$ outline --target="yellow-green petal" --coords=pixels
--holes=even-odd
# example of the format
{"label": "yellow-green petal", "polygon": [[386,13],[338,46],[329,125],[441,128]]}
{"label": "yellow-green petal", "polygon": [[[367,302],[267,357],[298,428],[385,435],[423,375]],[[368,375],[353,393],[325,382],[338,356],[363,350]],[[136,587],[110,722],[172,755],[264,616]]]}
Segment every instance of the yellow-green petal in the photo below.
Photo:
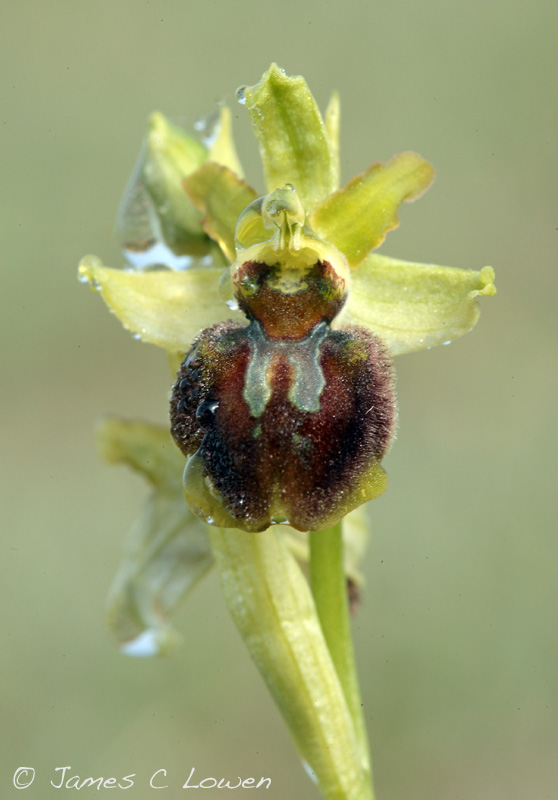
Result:
{"label": "yellow-green petal", "polygon": [[393,356],[447,343],[469,331],[476,323],[480,314],[477,297],[495,295],[494,272],[490,266],[477,271],[402,261],[372,253],[352,275],[351,289],[345,309],[335,326],[360,325],[378,335],[388,346]]}
{"label": "yellow-green petal", "polygon": [[208,161],[213,161],[227,167],[240,177],[243,177],[243,170],[236,149],[232,133],[231,112],[227,106],[223,105],[219,109],[219,117],[216,125],[206,143],[208,147],[208,152],[207,157]]}
{"label": "yellow-green petal", "polygon": [[352,721],[343,692],[322,632],[308,584],[282,537],[272,529],[256,534],[212,527],[210,531],[210,539],[227,606],[252,658],[285,719],[301,758],[314,774],[321,794],[327,800],[372,800],[368,766],[360,757]]}
{"label": "yellow-green petal", "polygon": [[259,143],[268,193],[289,183],[295,186],[305,208],[309,211],[338,186],[338,173],[336,155],[317,105],[303,77],[288,77],[276,64],[272,64],[259,83],[251,87],[242,87],[238,92],[239,99],[249,110],[253,129]]}
{"label": "yellow-green petal", "polygon": [[159,655],[167,652],[181,639],[170,623],[170,615],[185,596],[213,565],[213,559],[206,528],[189,510],[184,501],[181,486],[181,474],[186,460],[174,444],[166,427],[107,418],[98,429],[98,443],[104,457],[111,463],[126,463],[144,476],[155,490],[147,502],[142,515],[132,527],[125,544],[124,558],[110,587],[106,613],[108,626],[125,654],[138,656]]}
{"label": "yellow-green petal", "polygon": [[184,188],[192,201],[203,214],[203,228],[209,236],[216,241],[231,262],[235,260],[235,229],[238,218],[244,209],[257,198],[257,192],[228,168],[213,162],[208,162],[184,180]]}
{"label": "yellow-green petal", "polygon": [[355,177],[344,187],[324,200],[310,215],[310,224],[315,233],[336,246],[346,257],[350,265],[354,267],[361,263],[368,253],[380,245],[388,232],[399,224],[397,210],[402,202],[415,200],[428,188],[434,176],[434,169],[420,156],[409,151],[396,156],[386,164],[375,164],[365,172]]}
{"label": "yellow-green petal", "polygon": [[88,280],[92,286],[100,292],[106,304],[125,327],[143,340],[172,351],[183,352],[189,349],[191,342],[201,330],[226,319],[246,322],[244,315],[228,307],[219,290],[219,281],[222,271],[221,267],[205,267],[181,271],[161,270],[142,272],[126,271],[104,267],[96,257],[88,256],[83,259],[79,267],[79,275],[82,280]]}
{"label": "yellow-green petal", "polygon": [[331,96],[325,114],[325,125],[334,158],[335,170],[336,177],[335,182],[336,188],[339,184],[340,176],[340,156],[339,152],[340,122],[340,100],[338,92],[334,91]]}

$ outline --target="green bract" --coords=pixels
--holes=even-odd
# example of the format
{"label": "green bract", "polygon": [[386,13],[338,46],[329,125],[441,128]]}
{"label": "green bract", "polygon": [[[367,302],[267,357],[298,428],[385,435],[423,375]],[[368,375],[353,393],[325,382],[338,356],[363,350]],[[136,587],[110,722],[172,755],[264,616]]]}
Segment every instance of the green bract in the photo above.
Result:
{"label": "green bract", "polygon": [[[184,501],[182,490],[182,475],[186,461],[172,441],[168,428],[141,422],[107,418],[100,425],[97,432],[98,445],[102,456],[110,464],[126,464],[145,478],[152,490],[144,514],[131,529],[125,544],[125,557],[113,581],[107,604],[107,620],[111,631],[124,652],[130,655],[146,656],[167,653],[181,638],[171,626],[170,616],[180,602],[213,565],[214,559],[209,541],[208,528],[193,515]],[[369,536],[365,509],[362,505],[344,519],[344,571],[348,580],[356,587],[361,587],[363,583],[360,567]],[[293,557],[303,564],[309,560],[308,536],[287,526],[276,526],[275,530]]]}
{"label": "green bract", "polygon": [[[360,585],[359,565],[369,536],[362,502],[384,491],[385,476],[379,462],[389,443],[388,434],[346,491],[341,481],[334,509],[325,507],[314,525],[310,535],[282,524],[261,533],[247,533],[240,514],[233,517],[234,496],[226,510],[197,455],[190,456],[203,434],[192,422],[218,407],[210,392],[218,383],[232,429],[238,397],[252,415],[251,440],[259,440],[273,395],[272,372],[281,358],[295,376],[287,398],[299,416],[327,415],[324,369],[337,372],[338,385],[346,393],[345,406],[335,405],[341,392],[330,390],[332,418],[351,403],[354,384],[365,398],[359,371],[377,342],[389,369],[389,357],[447,343],[471,330],[479,317],[478,298],[496,293],[490,266],[477,271],[406,262],[373,252],[397,224],[400,204],[418,198],[432,182],[434,170],[422,157],[409,151],[370,168],[339,188],[339,99],[334,92],[323,119],[303,77],[288,77],[274,64],[255,86],[239,89],[238,99],[248,110],[264,166],[265,191],[257,191],[244,180],[230,131],[231,113],[223,107],[197,140],[154,113],[140,156],[119,210],[117,230],[131,269],[106,268],[94,255],[82,259],[78,275],[100,292],[108,307],[134,336],[165,349],[174,375],[196,339],[173,391],[173,414],[182,418],[182,441],[197,483],[190,496],[195,511],[214,525],[206,525],[193,515],[183,499],[182,473],[186,462],[166,428],[108,419],[100,428],[99,444],[107,461],[126,463],[146,477],[153,490],[144,515],[131,532],[124,559],[109,596],[108,621],[124,651],[135,656],[166,652],[176,639],[168,615],[189,590],[215,563],[229,610],[324,797],[330,800],[373,800],[368,749],[346,613],[346,581]],[[228,398],[227,360],[241,362],[247,341],[255,354],[245,371],[245,384]],[[290,446],[303,464],[305,439],[294,426]],[[270,503],[280,524],[286,503],[276,485]],[[291,463],[269,460],[276,473],[288,473]],[[296,468],[291,476],[291,500],[298,490]],[[269,517],[262,515],[249,530],[261,530]],[[329,342],[330,356],[316,356],[323,342]],[[309,560],[310,586],[299,567]],[[210,360],[221,363],[220,370],[205,368]],[[251,466],[244,457],[243,474],[250,476]],[[207,398],[196,409],[198,391]],[[298,307],[290,298],[307,297]]]}

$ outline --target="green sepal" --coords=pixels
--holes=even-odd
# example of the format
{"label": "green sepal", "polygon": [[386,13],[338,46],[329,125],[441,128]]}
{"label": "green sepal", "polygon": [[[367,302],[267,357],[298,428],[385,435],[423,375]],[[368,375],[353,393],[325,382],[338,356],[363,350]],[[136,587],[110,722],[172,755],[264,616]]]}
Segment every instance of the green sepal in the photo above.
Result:
{"label": "green sepal", "polygon": [[405,152],[396,156],[386,164],[375,164],[366,171],[352,179],[347,185],[324,200],[310,215],[310,225],[316,234],[337,247],[345,255],[352,268],[361,263],[369,252],[381,245],[388,231],[398,226],[397,210],[402,202],[415,200],[427,189],[434,177],[434,170],[423,158],[413,152]]}
{"label": "green sepal", "polygon": [[249,109],[252,126],[259,143],[265,178],[268,193],[289,183],[295,187],[307,212],[312,209],[338,186],[338,168],[335,148],[330,141],[326,128],[316,103],[303,77],[288,77],[275,63],[269,69],[255,86],[238,89],[239,101]]}
{"label": "green sepal", "polygon": [[184,189],[192,201],[202,213],[204,230],[212,239],[216,241],[231,263],[235,258],[235,230],[238,218],[245,208],[257,198],[257,192],[228,168],[213,162],[208,162],[184,180]]}
{"label": "green sepal", "polygon": [[114,578],[107,600],[106,618],[109,628],[125,654],[139,656],[159,655],[168,653],[180,639],[169,620],[171,614],[189,591],[207,572],[214,563],[206,528],[190,511],[184,502],[181,489],[181,474],[186,460],[174,444],[166,427],[106,418],[99,427],[97,441],[103,457],[110,463],[125,463],[144,476],[154,490],[147,502],[142,515],[133,526],[126,541],[124,558]]}
{"label": "green sepal", "polygon": [[361,326],[376,334],[388,347],[393,356],[448,343],[471,330],[477,322],[480,312],[477,297],[495,295],[494,270],[489,266],[478,271],[407,262],[372,253],[352,274],[349,297],[343,312],[335,321],[334,327]]}
{"label": "green sepal", "polygon": [[184,352],[188,350],[193,340],[201,330],[228,319],[246,323],[246,317],[242,313],[231,309],[222,297],[219,290],[219,280],[223,268],[213,267],[194,268],[181,271],[159,270],[141,272],[127,271],[104,267],[96,257],[88,256],[81,260],[79,268],[80,279],[89,281],[93,288],[99,291],[107,305],[125,327],[141,339],[171,351]]}

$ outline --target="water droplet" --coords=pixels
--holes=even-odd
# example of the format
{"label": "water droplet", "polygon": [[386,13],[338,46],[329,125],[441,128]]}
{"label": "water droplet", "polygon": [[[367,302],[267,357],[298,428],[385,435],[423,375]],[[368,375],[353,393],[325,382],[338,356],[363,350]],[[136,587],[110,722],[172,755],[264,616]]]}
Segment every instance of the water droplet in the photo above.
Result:
{"label": "water droplet", "polygon": [[218,494],[213,488],[205,473],[205,467],[199,451],[188,459],[184,472],[183,483],[185,498],[192,512],[198,516],[204,522],[222,527],[238,527],[238,523],[227,510]]}
{"label": "water droplet", "polygon": [[177,270],[187,269],[196,261],[189,255],[176,255],[166,243],[162,231],[160,219],[165,212],[165,203],[157,211],[152,199],[145,186],[143,174],[147,143],[145,141],[123,196],[117,213],[116,230],[124,256],[133,269],[140,270],[156,265],[161,265]]}
{"label": "water droplet", "polygon": [[302,764],[306,772],[312,781],[313,783],[317,784],[317,777],[315,772],[314,771],[306,761],[302,760]]}
{"label": "water droplet", "polygon": [[164,242],[159,240],[150,245],[147,249],[137,249],[123,248],[123,255],[134,270],[144,270],[155,267],[166,267],[175,270],[182,270],[187,269],[195,264],[195,259],[189,255],[176,255]]}
{"label": "water droplet", "polygon": [[146,629],[133,640],[123,643],[120,647],[121,653],[134,657],[151,657],[157,655],[160,651],[159,633],[153,629]]}
{"label": "water droplet", "polygon": [[206,400],[197,407],[195,416],[198,420],[207,422],[211,419],[219,405],[219,402],[215,400]]}
{"label": "water droplet", "polygon": [[80,271],[78,274],[78,279],[81,283],[90,285],[95,291],[101,291],[101,284],[92,276],[92,272],[85,270],[81,271],[82,266],[84,267],[89,266],[93,267],[102,266],[100,261],[93,257],[88,257],[87,260],[93,262],[90,264],[86,264],[86,259],[83,259],[80,266]]}
{"label": "water droplet", "polygon": [[215,142],[217,140],[221,130],[221,114],[218,109],[206,117],[198,120],[194,124],[194,130],[199,133],[205,147],[209,149]]}

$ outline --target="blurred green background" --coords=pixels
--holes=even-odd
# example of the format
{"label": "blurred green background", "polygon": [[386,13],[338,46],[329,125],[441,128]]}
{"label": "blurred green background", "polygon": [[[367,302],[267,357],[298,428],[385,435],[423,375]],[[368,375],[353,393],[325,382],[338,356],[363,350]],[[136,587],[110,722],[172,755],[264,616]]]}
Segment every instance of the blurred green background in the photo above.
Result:
{"label": "blurred green background", "polygon": [[387,461],[389,491],[372,505],[374,540],[366,562],[367,588],[355,625],[357,653],[372,744],[378,800],[520,800],[557,797],[556,510],[556,124],[556,4],[550,0],[525,3],[438,0],[393,2],[302,0],[264,1],[24,0],[3,4],[0,56],[2,291],[2,505],[0,794],[13,797],[12,775],[22,765],[38,770],[26,798],[54,797],[55,767],[70,765],[80,777],[138,775],[130,796],[141,800],[159,795],[146,784],[153,771],[166,767],[170,787],[160,796],[175,797],[193,765],[199,777],[269,776],[268,798],[315,798],[279,718],[226,613],[214,574],[196,589],[175,620],[185,638],[182,648],[166,660],[136,660],[120,655],[104,630],[103,605],[127,529],[147,495],[141,480],[124,469],[104,467],[95,453],[94,420],[107,412],[165,422],[170,379],[163,354],[134,340],[75,277],[78,258],[92,251],[114,266],[123,263],[113,235],[114,214],[140,145],[147,114],[156,109],[190,126],[223,99],[233,104],[238,147],[252,184],[263,187],[256,149],[245,111],[233,101],[236,86],[255,83],[273,59],[292,74],[303,73],[323,109],[333,87],[342,95],[342,180],[403,149],[416,149],[437,167],[437,183],[418,204],[401,209],[402,227],[390,234],[381,251],[401,258],[473,268],[495,266],[499,295],[485,301],[476,331],[448,347],[399,358],[400,435]]}

